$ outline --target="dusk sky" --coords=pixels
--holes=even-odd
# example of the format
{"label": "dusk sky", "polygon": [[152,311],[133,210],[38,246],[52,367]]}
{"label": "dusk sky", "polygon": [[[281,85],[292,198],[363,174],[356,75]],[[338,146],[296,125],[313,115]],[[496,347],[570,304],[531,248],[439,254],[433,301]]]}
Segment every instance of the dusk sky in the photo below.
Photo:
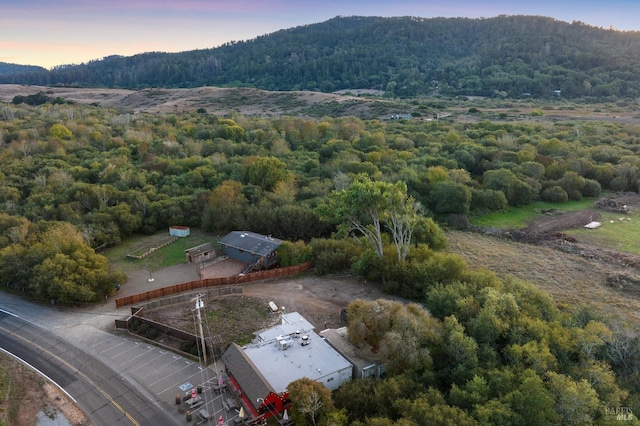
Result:
{"label": "dusk sky", "polygon": [[640,1],[634,0],[484,0],[237,0],[233,1],[199,0],[0,0],[0,62],[43,66],[47,68],[58,65],[77,64],[115,54],[128,56],[151,51],[174,52],[216,47],[228,41],[247,40],[282,29],[319,22],[338,16],[396,16],[489,18],[501,15],[537,15],[551,17],[565,22],[580,21],[590,25],[626,31],[640,31]]}

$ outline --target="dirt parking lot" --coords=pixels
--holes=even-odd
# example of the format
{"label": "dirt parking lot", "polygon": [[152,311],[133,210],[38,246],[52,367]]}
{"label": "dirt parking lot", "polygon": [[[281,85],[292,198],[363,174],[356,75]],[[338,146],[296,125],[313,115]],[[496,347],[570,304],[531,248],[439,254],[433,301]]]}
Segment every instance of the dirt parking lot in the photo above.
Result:
{"label": "dirt parking lot", "polygon": [[283,279],[246,285],[243,290],[244,295],[259,298],[266,301],[272,301],[287,312],[299,312],[319,330],[329,327],[335,328],[341,324],[340,311],[352,301],[356,299],[374,300],[380,298],[392,298],[384,294],[379,284],[368,282],[352,276],[335,277],[308,275],[306,276],[287,279]]}
{"label": "dirt parking lot", "polygon": [[[269,302],[276,304],[281,312],[298,312],[314,325],[318,331],[328,327],[333,329],[343,325],[339,312],[355,299],[373,300],[380,298],[392,298],[383,293],[380,285],[368,282],[352,276],[318,276],[311,274],[300,276],[270,280],[242,285],[242,293],[219,296],[206,301],[205,306],[207,326],[211,335],[219,335],[224,346],[232,342],[243,344],[250,340],[254,332],[274,325],[279,321],[279,316],[270,311]],[[194,331],[193,303],[186,302],[145,311],[145,317],[188,331]]]}

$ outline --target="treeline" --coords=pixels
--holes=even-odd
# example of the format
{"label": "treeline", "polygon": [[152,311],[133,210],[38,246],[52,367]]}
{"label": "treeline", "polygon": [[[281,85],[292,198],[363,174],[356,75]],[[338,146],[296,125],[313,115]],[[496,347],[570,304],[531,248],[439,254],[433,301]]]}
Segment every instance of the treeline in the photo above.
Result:
{"label": "treeline", "polygon": [[59,97],[54,98],[49,96],[42,92],[39,93],[31,95],[18,95],[13,98],[12,101],[13,104],[19,104],[24,103],[28,105],[41,105],[46,103],[57,104],[69,103],[63,99]]}
{"label": "treeline", "polygon": [[40,299],[49,300],[53,303],[84,303],[99,302],[113,293],[115,287],[126,282],[127,277],[123,272],[111,270],[105,257],[97,253],[89,246],[79,229],[70,223],[58,221],[43,221],[33,223],[22,217],[13,216],[0,212],[0,228],[3,232],[0,236],[0,284],[9,288]]}
{"label": "treeline", "polygon": [[25,73],[32,72],[42,72],[46,71],[45,68],[37,66],[26,65],[12,64],[13,63],[0,62],[0,75],[15,74]]}
{"label": "treeline", "polygon": [[79,65],[63,65],[50,70],[0,76],[1,83],[133,88],[221,86],[252,87],[269,90],[310,90],[328,92],[344,89],[376,89],[384,91],[386,96],[411,97],[429,94],[506,97],[548,97],[560,95],[564,97],[606,100],[637,97],[640,93],[640,33],[615,31],[592,27],[580,22],[568,23],[538,16],[502,16],[489,19],[441,18],[425,19],[417,18],[339,17],[320,23],[283,30],[247,41],[232,42],[216,48],[169,54],[154,52],[127,57],[112,56]]}

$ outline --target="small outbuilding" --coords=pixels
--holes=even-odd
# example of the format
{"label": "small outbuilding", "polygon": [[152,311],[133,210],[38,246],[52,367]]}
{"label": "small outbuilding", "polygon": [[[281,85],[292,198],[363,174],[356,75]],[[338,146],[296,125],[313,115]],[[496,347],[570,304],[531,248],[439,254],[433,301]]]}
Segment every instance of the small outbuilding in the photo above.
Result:
{"label": "small outbuilding", "polygon": [[186,263],[200,263],[214,259],[216,256],[214,245],[211,243],[206,243],[190,248],[185,251]]}
{"label": "small outbuilding", "polygon": [[386,372],[386,366],[377,355],[372,352],[370,348],[364,346],[360,347],[355,345],[349,340],[347,327],[343,327],[336,329],[325,329],[320,332],[320,336],[323,338],[337,351],[353,365],[353,379],[362,379],[370,377],[377,378],[383,377]]}
{"label": "small outbuilding", "polygon": [[190,228],[185,226],[180,226],[176,225],[174,226],[170,226],[169,229],[169,234],[170,236],[181,237],[186,237],[190,235]]}
{"label": "small outbuilding", "polygon": [[230,258],[241,261],[249,265],[254,265],[253,269],[261,267],[267,269],[274,266],[277,262],[277,251],[283,240],[247,231],[232,231],[221,239],[219,241],[224,255]]}

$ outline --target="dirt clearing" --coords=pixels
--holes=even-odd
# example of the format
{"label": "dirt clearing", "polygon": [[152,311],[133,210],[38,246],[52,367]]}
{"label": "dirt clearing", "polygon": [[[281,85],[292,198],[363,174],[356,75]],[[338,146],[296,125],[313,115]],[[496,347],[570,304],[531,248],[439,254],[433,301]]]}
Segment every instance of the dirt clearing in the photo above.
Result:
{"label": "dirt clearing", "polygon": [[[220,296],[205,302],[205,315],[202,320],[209,336],[220,335],[223,348],[232,342],[246,344],[255,337],[254,332],[273,326],[279,322],[279,313],[273,313],[269,307],[269,302],[274,302],[282,312],[298,312],[310,322],[318,331],[328,327],[336,328],[344,325],[340,318],[340,311],[355,299],[373,300],[390,297],[383,293],[380,285],[368,282],[352,276],[321,277],[312,275],[298,276],[300,277],[273,280],[243,285],[243,294]],[[192,302],[188,302],[145,311],[145,317],[194,333],[195,321]]]}
{"label": "dirt clearing", "polygon": [[69,424],[73,426],[90,425],[91,423],[88,418],[63,392],[36,373],[17,361],[3,354],[0,354],[0,381],[3,387],[0,393],[3,397],[0,403],[0,421],[12,426],[35,426],[37,418],[43,419],[38,424],[47,425],[51,424],[62,425]]}

